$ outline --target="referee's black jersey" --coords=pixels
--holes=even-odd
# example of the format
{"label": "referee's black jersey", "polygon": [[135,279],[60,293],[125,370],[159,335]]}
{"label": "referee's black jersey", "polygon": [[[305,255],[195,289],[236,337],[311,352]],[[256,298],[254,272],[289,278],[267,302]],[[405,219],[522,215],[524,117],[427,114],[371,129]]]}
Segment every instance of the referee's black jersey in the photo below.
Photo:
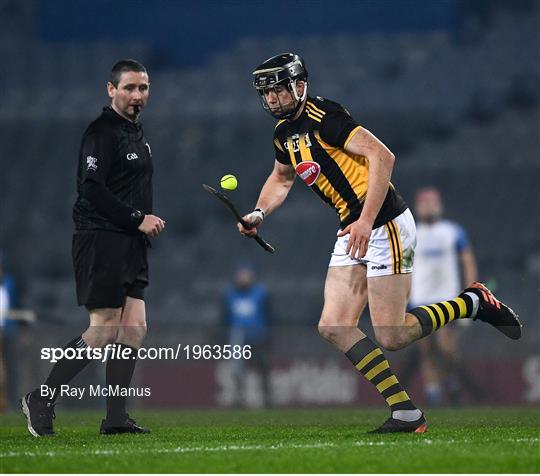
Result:
{"label": "referee's black jersey", "polygon": [[138,234],[137,228],[143,219],[136,211],[146,214],[152,213],[152,179],[153,167],[150,147],[144,136],[141,124],[129,121],[118,114],[110,107],[105,107],[101,115],[89,125],[83,136],[80,150],[77,177],[77,198],[73,208],[73,218],[76,230],[107,230]]}
{"label": "referee's black jersey", "polygon": [[[360,127],[343,107],[337,103],[320,97],[314,98],[308,96],[303,113],[294,121],[281,120],[277,123],[274,135],[274,146],[276,160],[284,164],[293,166],[297,174],[322,200],[336,209],[342,229],[359,218],[367,194],[369,162],[366,157],[353,154],[344,150],[347,144]],[[387,194],[372,228],[381,226],[393,219],[407,209],[407,205],[391,183]]]}

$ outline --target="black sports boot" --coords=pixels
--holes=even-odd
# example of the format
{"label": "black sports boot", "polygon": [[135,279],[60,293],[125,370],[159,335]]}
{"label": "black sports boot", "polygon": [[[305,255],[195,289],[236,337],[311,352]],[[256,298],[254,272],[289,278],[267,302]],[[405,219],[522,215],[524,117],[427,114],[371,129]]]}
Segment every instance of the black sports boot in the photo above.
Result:
{"label": "black sports boot", "polygon": [[137,425],[135,421],[126,414],[125,420],[121,422],[111,422],[106,420],[102,420],[100,430],[100,434],[105,435],[119,434],[126,433],[136,433],[145,434],[150,433],[149,429]]}
{"label": "black sports boot", "polygon": [[56,403],[41,400],[35,397],[34,392],[29,392],[19,400],[22,410],[27,420],[27,427],[29,432],[35,437],[46,436],[54,434],[52,421],[55,417],[54,407]]}
{"label": "black sports boot", "polygon": [[380,427],[374,430],[367,432],[373,434],[394,433],[403,432],[426,433],[428,428],[426,420],[423,413],[420,418],[417,420],[409,422],[395,419],[391,417],[386,420]]}
{"label": "black sports boot", "polygon": [[492,292],[483,284],[479,282],[474,282],[471,286],[463,291],[463,293],[471,292],[478,296],[480,301],[478,311],[474,320],[478,319],[485,322],[489,323],[502,333],[512,339],[520,339],[522,332],[522,324],[517,314],[509,307],[500,301],[496,299]]}

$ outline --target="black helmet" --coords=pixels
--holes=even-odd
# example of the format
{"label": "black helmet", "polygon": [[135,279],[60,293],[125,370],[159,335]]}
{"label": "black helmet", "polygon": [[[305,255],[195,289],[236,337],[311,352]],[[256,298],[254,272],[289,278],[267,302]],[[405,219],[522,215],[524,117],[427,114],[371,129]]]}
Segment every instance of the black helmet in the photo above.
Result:
{"label": "black helmet", "polygon": [[[296,91],[296,80],[307,81],[308,73],[303,60],[300,56],[292,53],[284,53],[270,58],[265,61],[257,67],[253,73],[254,77],[253,84],[259,93],[264,109],[278,119],[288,118],[294,116],[297,112],[307,95],[307,83],[301,98]],[[289,110],[284,110],[282,106],[277,109],[272,110],[266,101],[265,92],[276,87],[278,85],[282,85],[288,88],[291,93],[295,103],[293,108]]]}

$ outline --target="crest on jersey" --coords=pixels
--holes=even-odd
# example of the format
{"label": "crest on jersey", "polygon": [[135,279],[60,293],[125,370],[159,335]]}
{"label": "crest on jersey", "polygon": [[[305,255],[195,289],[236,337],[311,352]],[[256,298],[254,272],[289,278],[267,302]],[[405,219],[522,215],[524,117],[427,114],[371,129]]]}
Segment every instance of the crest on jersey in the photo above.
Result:
{"label": "crest on jersey", "polygon": [[86,160],[87,164],[87,170],[97,171],[97,161],[98,159],[92,156],[87,156]]}
{"label": "crest on jersey", "polygon": [[321,167],[317,162],[311,161],[303,161],[297,164],[295,171],[296,170],[297,175],[310,187],[315,183],[319,176],[321,171]]}

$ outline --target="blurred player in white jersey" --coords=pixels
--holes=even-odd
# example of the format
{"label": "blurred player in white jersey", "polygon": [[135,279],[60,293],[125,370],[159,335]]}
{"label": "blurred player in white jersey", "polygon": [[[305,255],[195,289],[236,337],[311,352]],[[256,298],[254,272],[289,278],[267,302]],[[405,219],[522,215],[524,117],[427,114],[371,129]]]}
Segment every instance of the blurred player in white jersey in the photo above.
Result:
{"label": "blurred player in white jersey", "polygon": [[[470,242],[464,229],[458,224],[443,218],[443,205],[438,189],[429,187],[417,191],[415,208],[417,220],[417,243],[410,301],[410,308],[429,303],[448,300],[462,289],[477,280],[477,265]],[[459,362],[457,347],[457,338],[461,328],[448,326],[435,335],[433,339],[424,339],[419,342],[421,361],[421,369],[426,397],[428,405],[436,406],[442,404],[444,384],[449,402],[456,404],[461,394],[460,390],[463,384],[475,395],[477,389]],[[459,324],[467,324],[471,322],[463,320]]]}

